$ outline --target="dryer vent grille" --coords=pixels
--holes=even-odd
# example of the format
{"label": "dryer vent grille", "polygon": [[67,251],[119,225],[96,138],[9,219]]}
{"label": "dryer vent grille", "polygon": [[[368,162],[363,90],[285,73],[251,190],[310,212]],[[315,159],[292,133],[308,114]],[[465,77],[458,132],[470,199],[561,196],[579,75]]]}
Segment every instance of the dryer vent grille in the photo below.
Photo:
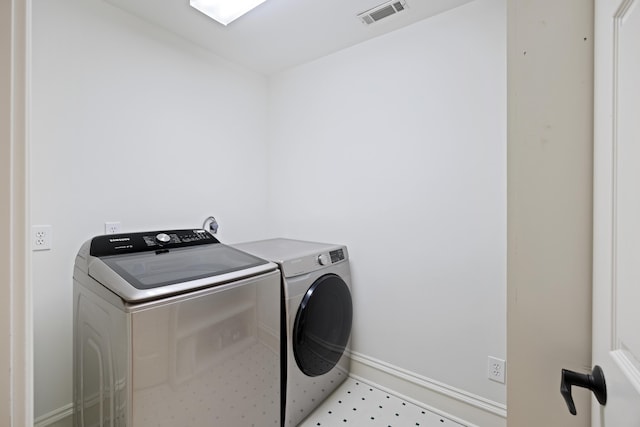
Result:
{"label": "dryer vent grille", "polygon": [[358,18],[360,18],[363,23],[369,25],[379,21],[390,16],[398,13],[405,10],[407,7],[406,0],[391,0],[359,14],[358,13]]}

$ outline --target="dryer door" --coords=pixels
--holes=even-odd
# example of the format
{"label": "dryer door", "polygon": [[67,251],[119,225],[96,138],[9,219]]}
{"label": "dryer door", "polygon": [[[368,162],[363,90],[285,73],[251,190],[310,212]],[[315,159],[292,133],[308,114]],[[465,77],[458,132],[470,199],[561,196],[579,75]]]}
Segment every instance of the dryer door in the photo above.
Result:
{"label": "dryer door", "polygon": [[330,371],[339,361],[348,343],[351,331],[353,311],[351,295],[348,286],[337,274],[327,274],[317,279],[306,292],[298,309],[293,330],[293,351],[298,367],[307,375],[312,377],[322,375]]}

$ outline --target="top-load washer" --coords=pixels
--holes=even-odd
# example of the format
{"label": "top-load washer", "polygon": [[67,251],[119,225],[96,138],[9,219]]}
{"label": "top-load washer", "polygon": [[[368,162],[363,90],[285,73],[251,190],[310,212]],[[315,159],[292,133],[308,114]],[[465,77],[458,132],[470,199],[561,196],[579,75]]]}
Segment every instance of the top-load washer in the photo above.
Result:
{"label": "top-load washer", "polygon": [[236,426],[278,426],[281,422],[280,393],[280,274],[276,264],[222,244],[205,230],[192,229],[98,236],[88,241],[79,249],[74,268],[74,348],[73,355],[75,426],[169,427]]}
{"label": "top-load washer", "polygon": [[283,317],[282,348],[282,417],[284,427],[296,426],[348,377],[350,362],[348,354],[353,312],[351,293],[351,277],[346,246],[280,238],[239,244],[234,247],[279,264],[282,274],[282,313]]}

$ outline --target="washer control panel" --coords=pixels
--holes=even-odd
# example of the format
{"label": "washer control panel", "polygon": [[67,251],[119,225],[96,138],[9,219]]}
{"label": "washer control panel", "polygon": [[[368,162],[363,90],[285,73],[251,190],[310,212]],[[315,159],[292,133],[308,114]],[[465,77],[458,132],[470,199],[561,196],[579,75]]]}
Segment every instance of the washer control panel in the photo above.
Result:
{"label": "washer control panel", "polygon": [[91,242],[90,255],[97,257],[122,254],[193,246],[205,244],[219,243],[219,241],[208,232],[202,229],[188,229],[184,230],[175,230],[105,235],[94,237]]}
{"label": "washer control panel", "polygon": [[163,243],[168,243],[171,241],[171,237],[168,234],[164,233],[158,233],[160,234],[156,235],[156,241],[162,244]]}

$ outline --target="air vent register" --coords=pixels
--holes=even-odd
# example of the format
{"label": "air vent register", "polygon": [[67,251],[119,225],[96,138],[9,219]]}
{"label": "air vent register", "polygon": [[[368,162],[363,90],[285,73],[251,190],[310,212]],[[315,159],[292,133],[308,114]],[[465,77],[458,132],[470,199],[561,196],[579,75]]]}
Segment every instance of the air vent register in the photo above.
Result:
{"label": "air vent register", "polygon": [[373,8],[358,14],[358,16],[364,24],[370,25],[381,20],[390,16],[398,13],[405,10],[407,7],[406,1],[402,0],[392,0],[379,5]]}

